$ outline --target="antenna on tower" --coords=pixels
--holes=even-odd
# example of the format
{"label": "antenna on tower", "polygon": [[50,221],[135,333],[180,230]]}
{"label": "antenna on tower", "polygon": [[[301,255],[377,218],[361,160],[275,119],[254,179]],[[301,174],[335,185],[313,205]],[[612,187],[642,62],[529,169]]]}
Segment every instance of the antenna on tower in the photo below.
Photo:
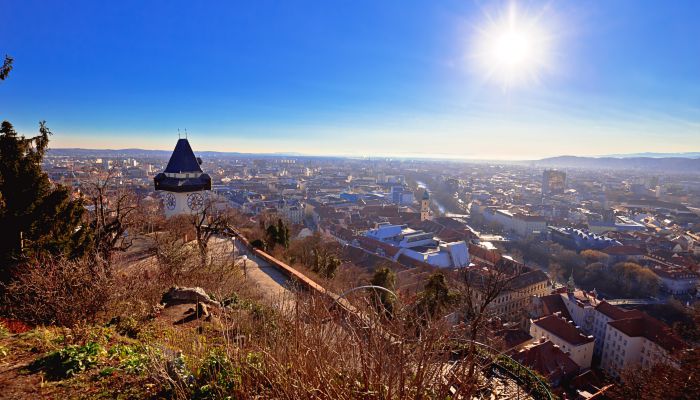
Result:
{"label": "antenna on tower", "polygon": [[180,129],[179,127],[178,129],[178,139],[180,139],[181,138]]}
{"label": "antenna on tower", "polygon": [[185,133],[185,137],[187,140],[187,129],[186,128],[184,129]]}

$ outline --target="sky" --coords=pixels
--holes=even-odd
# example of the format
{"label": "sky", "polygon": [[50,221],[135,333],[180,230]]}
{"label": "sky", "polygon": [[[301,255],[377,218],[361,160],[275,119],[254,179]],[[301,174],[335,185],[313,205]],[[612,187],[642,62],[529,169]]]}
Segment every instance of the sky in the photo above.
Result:
{"label": "sky", "polygon": [[[256,153],[295,153],[329,155],[463,158],[476,159],[534,159],[548,156],[700,151],[700,1],[652,1],[640,0],[576,1],[372,0],[264,1],[54,1],[0,0],[0,54],[10,54],[15,60],[9,79],[0,83],[0,119],[12,122],[21,134],[33,135],[43,119],[53,132],[51,147],[171,149],[184,128],[195,151],[211,150]],[[527,39],[527,46],[500,51],[502,33],[511,29]]]}

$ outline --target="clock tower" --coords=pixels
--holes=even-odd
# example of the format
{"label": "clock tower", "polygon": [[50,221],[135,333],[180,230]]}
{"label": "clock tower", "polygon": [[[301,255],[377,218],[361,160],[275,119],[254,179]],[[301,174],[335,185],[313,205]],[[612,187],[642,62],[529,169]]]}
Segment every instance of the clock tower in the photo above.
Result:
{"label": "clock tower", "polygon": [[430,218],[430,199],[429,194],[427,189],[425,189],[423,193],[423,195],[420,202],[420,220],[422,221],[429,220]]}
{"label": "clock tower", "polygon": [[178,215],[187,215],[203,211],[207,195],[206,191],[211,190],[211,177],[201,170],[201,160],[195,156],[187,139],[180,138],[164,171],[156,175],[154,179],[155,189],[162,192],[166,217]]}

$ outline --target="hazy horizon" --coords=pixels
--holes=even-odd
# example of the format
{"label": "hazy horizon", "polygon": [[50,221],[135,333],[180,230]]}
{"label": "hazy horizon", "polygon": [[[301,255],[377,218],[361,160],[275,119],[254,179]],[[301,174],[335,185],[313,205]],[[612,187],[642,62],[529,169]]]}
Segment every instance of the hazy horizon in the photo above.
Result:
{"label": "hazy horizon", "polygon": [[11,78],[1,84],[0,119],[10,120],[21,134],[32,135],[43,119],[54,133],[51,147],[173,149],[178,129],[187,129],[195,151],[476,159],[528,160],[561,155],[592,156],[649,152],[700,152],[700,41],[700,27],[696,22],[700,4],[689,0],[664,4],[623,0],[614,2],[551,3],[546,1],[492,2],[388,2],[248,4],[136,3],[99,4],[83,1],[50,4],[30,1],[5,4],[0,51],[16,58]]}

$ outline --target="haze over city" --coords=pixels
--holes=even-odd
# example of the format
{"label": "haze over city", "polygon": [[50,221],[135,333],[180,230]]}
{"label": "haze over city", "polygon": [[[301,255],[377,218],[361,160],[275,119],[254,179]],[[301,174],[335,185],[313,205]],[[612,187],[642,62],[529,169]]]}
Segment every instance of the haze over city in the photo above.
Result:
{"label": "haze over city", "polygon": [[179,129],[188,129],[189,137],[200,151],[210,150],[255,153],[491,159],[530,159],[561,155],[598,155],[646,152],[700,151],[700,27],[697,23],[700,7],[697,1],[656,2],[620,0],[601,2],[504,1],[336,2],[115,2],[2,2],[1,50],[17,59],[12,79],[3,84],[0,117],[13,121],[19,132],[35,131],[39,120],[46,120],[53,131],[52,147],[169,149]]}

